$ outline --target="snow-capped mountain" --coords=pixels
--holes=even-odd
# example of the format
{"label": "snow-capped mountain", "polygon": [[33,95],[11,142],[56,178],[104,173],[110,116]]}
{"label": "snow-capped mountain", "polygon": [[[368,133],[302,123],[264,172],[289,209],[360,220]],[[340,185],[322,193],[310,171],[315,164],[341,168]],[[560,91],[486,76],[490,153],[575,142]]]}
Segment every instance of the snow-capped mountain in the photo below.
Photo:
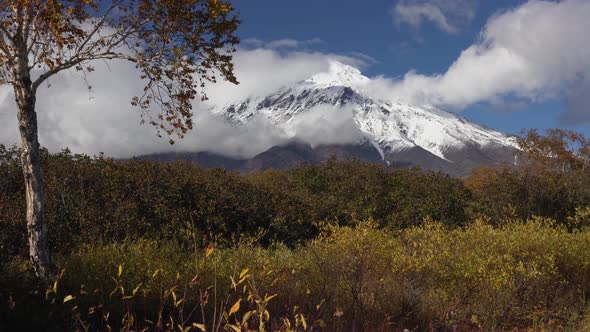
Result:
{"label": "snow-capped mountain", "polygon": [[316,112],[319,106],[327,106],[352,110],[352,117],[362,136],[357,145],[368,147],[378,153],[384,162],[400,165],[414,165],[446,171],[458,175],[465,174],[475,167],[496,162],[511,162],[515,151],[515,140],[506,135],[468,121],[458,115],[440,110],[434,107],[420,107],[402,103],[392,99],[381,99],[373,98],[363,92],[370,88],[371,79],[362,75],[358,69],[335,61],[330,63],[329,70],[315,75],[294,85],[278,88],[276,92],[266,96],[255,96],[219,107],[214,108],[213,112],[237,125],[241,125],[257,117],[263,117],[297,138],[296,128],[297,118],[309,112]]}
{"label": "snow-capped mountain", "polygon": [[[264,120],[287,137],[271,148],[251,158],[237,158],[225,156],[208,151],[200,152],[170,153],[150,155],[142,158],[157,160],[185,159],[197,162],[206,167],[222,167],[233,170],[248,171],[271,168],[288,168],[303,162],[318,162],[334,156],[340,159],[359,159],[374,163],[382,163],[398,167],[417,166],[427,169],[440,170],[456,176],[465,176],[477,167],[500,163],[513,163],[517,152],[515,139],[504,134],[476,124],[454,114],[429,106],[419,106],[407,104],[393,98],[374,98],[371,93],[371,80],[354,67],[335,61],[330,63],[329,69],[290,86],[277,87],[276,92],[261,96],[255,96],[213,107],[211,112],[237,126],[242,126],[251,121]],[[353,135],[339,135],[333,131],[335,127],[337,131],[354,131]],[[310,121],[313,134],[316,142],[309,141]],[[336,123],[344,119],[347,126],[334,126],[332,122]],[[327,109],[331,110],[331,117],[324,117],[323,112]],[[301,122],[308,124],[302,131]],[[332,140],[321,140],[329,135]],[[340,137],[347,138],[339,141]]]}

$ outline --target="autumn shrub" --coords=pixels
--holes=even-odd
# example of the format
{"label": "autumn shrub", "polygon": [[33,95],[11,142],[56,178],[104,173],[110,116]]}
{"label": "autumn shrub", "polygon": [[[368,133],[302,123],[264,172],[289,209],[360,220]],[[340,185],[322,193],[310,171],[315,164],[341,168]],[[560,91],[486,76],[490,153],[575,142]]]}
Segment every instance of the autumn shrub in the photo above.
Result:
{"label": "autumn shrub", "polygon": [[579,279],[589,272],[587,234],[582,232],[568,233],[566,229],[552,226],[552,221],[536,219],[525,223],[513,223],[501,228],[495,228],[481,221],[477,222],[463,230],[447,230],[435,225],[409,230],[404,234],[404,241],[408,241],[404,248],[409,251],[403,256],[414,258],[408,261],[409,267],[427,291],[422,293],[423,314],[440,324],[466,326],[488,330],[505,329],[509,327],[530,326],[538,322],[558,321],[563,324],[572,316],[584,309],[584,296],[588,288],[586,280]]}
{"label": "autumn shrub", "polygon": [[291,295],[297,294],[297,301],[315,306],[323,301],[321,318],[331,326],[343,329],[368,330],[376,329],[403,318],[404,293],[400,278],[393,271],[394,258],[400,250],[399,242],[389,232],[377,229],[373,222],[355,227],[331,228],[328,233],[298,251],[298,268],[295,273],[296,281],[291,284]]}
{"label": "autumn shrub", "polygon": [[577,209],[582,209],[590,207],[590,173],[586,170],[574,170],[567,172],[530,166],[517,168],[500,168],[494,169],[486,168],[479,170],[466,180],[466,185],[472,193],[472,198],[469,202],[466,211],[470,218],[489,217],[491,222],[496,224],[513,219],[526,219],[536,216],[551,218],[568,227],[568,218],[573,216]]}
{"label": "autumn shrub", "polygon": [[404,329],[417,330],[442,330],[581,329],[590,326],[586,299],[590,286],[589,178],[585,172],[521,169],[483,170],[465,181],[434,172],[390,169],[357,161],[343,162],[332,160],[316,165],[302,165],[292,169],[240,174],[217,169],[206,170],[187,162],[160,163],[136,160],[117,161],[100,156],[90,157],[65,151],[56,155],[43,152],[51,250],[63,273],[58,286],[38,284],[28,269],[23,189],[17,149],[0,148],[0,328],[30,319],[29,331],[43,329],[42,320],[55,325],[55,330],[84,330],[84,324],[102,329],[178,329],[179,320],[182,329],[240,329],[295,330],[322,329],[331,331]]}
{"label": "autumn shrub", "polygon": [[573,328],[586,308],[585,295],[588,291],[590,267],[590,233],[583,231],[571,232],[550,220],[537,218],[526,222],[512,223],[498,229],[481,220],[464,228],[450,228],[439,223],[431,223],[393,233],[389,233],[366,224],[356,228],[334,229],[331,235],[317,240],[298,251],[296,262],[289,268],[296,267],[286,290],[292,301],[314,305],[324,300],[323,311],[319,317],[330,326],[335,327],[373,330],[387,326],[427,329],[507,330],[523,327],[535,327]]}
{"label": "autumn shrub", "polygon": [[[148,238],[156,240],[172,239],[190,241],[187,235],[196,230],[203,234],[199,240],[202,245],[211,242],[230,245],[244,237],[259,236],[259,244],[266,245],[277,241],[293,248],[316,238],[323,224],[340,225],[353,225],[355,220],[372,219],[381,227],[400,228],[418,225],[428,216],[450,225],[460,226],[466,222],[465,209],[468,203],[469,193],[460,180],[438,173],[415,170],[394,170],[357,161],[341,162],[333,160],[317,165],[302,165],[290,170],[260,172],[246,175],[215,169],[207,170],[188,162],[163,163],[137,160],[118,161],[100,156],[92,157],[71,153],[68,149],[54,155],[42,150],[45,176],[45,193],[50,245],[53,253],[67,253],[82,244],[116,243],[127,239]],[[18,161],[16,148],[9,149],[1,147],[0,154],[0,223],[5,231],[0,236],[4,260],[17,255],[26,256],[25,202],[22,175]]]}
{"label": "autumn shrub", "polygon": [[20,170],[20,164],[16,148],[8,149],[0,144],[0,230],[0,270],[15,256],[23,253],[23,251],[27,249],[22,247],[26,242],[25,200],[22,177]]}
{"label": "autumn shrub", "polygon": [[[293,202],[288,205],[278,205],[279,210],[288,207],[283,215],[296,215],[319,222],[326,220],[332,224],[344,226],[354,224],[356,220],[372,219],[381,226],[395,229],[419,225],[428,216],[450,225],[459,226],[465,224],[467,220],[465,210],[471,197],[470,193],[461,180],[439,172],[423,171],[419,169],[401,169],[389,168],[360,161],[350,161],[344,162],[331,159],[321,164],[305,164],[286,171],[269,170],[247,176],[253,183],[274,195],[285,194]],[[298,207],[304,208],[305,213],[292,211]]]}
{"label": "autumn shrub", "polygon": [[471,193],[461,180],[440,172],[432,172],[415,169],[399,169],[392,172],[387,179],[388,187],[384,204],[391,209],[384,218],[385,224],[391,228],[398,229],[421,225],[425,219],[430,218],[449,226],[455,227],[465,225],[469,221],[466,211],[472,196]]}
{"label": "autumn shrub", "polygon": [[[311,239],[316,235],[314,222],[304,215],[287,213],[277,206],[291,205],[292,201],[286,195],[278,196],[257,187],[240,175],[219,169],[205,170],[189,162],[162,163],[132,160],[128,161],[116,161],[99,156],[93,158],[82,155],[75,155],[67,151],[57,154],[48,154],[45,150],[43,156],[46,185],[45,193],[50,244],[54,253],[66,253],[84,243],[98,243],[118,242],[128,238],[140,238],[188,240],[187,235],[198,229],[203,235],[200,241],[205,242],[212,241],[228,243],[266,231],[260,241],[267,244],[278,240],[291,246]],[[16,148],[0,155],[0,223],[5,231],[1,235],[2,255],[6,254],[6,259],[15,255],[26,256],[26,240],[24,192],[20,167],[16,158]],[[298,206],[296,211],[308,211],[308,206]]]}
{"label": "autumn shrub", "polygon": [[[267,330],[280,330],[288,325],[298,331],[309,329],[336,331],[389,329],[432,330],[466,330],[505,331],[522,328],[558,330],[583,328],[588,322],[586,295],[590,290],[590,231],[583,229],[571,231],[549,219],[535,218],[525,222],[512,222],[498,228],[481,219],[460,229],[428,220],[424,225],[401,230],[382,229],[372,221],[344,227],[329,226],[324,228],[320,237],[302,246],[290,248],[282,244],[259,245],[258,239],[243,239],[229,246],[190,247],[183,242],[144,240],[124,241],[117,244],[94,244],[83,246],[70,255],[61,257],[58,262],[64,273],[57,291],[59,301],[51,307],[35,311],[37,318],[49,313],[74,327],[78,319],[98,325],[96,310],[110,314],[109,326],[119,326],[126,316],[133,315],[136,328],[158,321],[161,315],[176,322],[183,317],[183,326],[198,330],[194,324],[211,324],[213,319],[240,302],[229,319],[222,318],[224,324],[259,327],[260,321],[247,315],[249,311],[268,312],[262,319]],[[43,298],[44,290],[39,289],[38,297],[27,295],[19,299],[18,292],[11,293],[16,305],[8,309],[7,293],[0,292],[5,312],[21,312]],[[244,293],[255,292],[263,309],[248,300]],[[65,307],[63,302],[67,295],[73,295]]]}

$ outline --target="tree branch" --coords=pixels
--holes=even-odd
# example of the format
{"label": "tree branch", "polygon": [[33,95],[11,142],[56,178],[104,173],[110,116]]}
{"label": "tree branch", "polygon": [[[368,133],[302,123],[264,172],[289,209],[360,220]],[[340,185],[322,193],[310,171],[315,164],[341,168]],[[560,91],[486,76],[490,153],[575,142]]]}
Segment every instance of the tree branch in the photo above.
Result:
{"label": "tree branch", "polygon": [[105,59],[117,59],[126,60],[137,64],[137,59],[133,57],[126,54],[120,53],[115,53],[107,52],[105,53],[97,54],[84,57],[74,58],[69,61],[57,66],[43,74],[33,82],[32,87],[34,93],[42,83],[49,78],[54,75],[64,70],[66,70],[76,66],[82,63],[96,60]]}
{"label": "tree branch", "polygon": [[78,46],[76,51],[75,54],[79,54],[81,51],[87,44],[104,25],[109,14],[120,2],[121,1],[113,1],[111,5],[109,6],[101,17],[100,21],[96,24],[94,28],[88,35],[82,43]]}

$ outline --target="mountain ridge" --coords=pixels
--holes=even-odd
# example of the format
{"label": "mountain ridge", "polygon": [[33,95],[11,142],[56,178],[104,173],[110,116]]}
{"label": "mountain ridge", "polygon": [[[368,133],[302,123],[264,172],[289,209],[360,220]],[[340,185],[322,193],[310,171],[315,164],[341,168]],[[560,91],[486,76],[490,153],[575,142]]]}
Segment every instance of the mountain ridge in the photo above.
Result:
{"label": "mountain ridge", "polygon": [[[319,156],[329,146],[361,146],[365,149],[373,147],[385,164],[415,166],[447,172],[453,175],[464,176],[477,167],[498,163],[511,163],[516,149],[516,140],[502,133],[477,124],[455,114],[430,106],[418,106],[400,102],[394,98],[376,98],[369,95],[371,79],[365,76],[357,68],[332,60],[327,71],[321,72],[295,84],[278,88],[273,94],[253,96],[212,108],[212,112],[237,126],[245,124],[257,117],[261,117],[284,131],[289,138],[289,142],[301,142],[310,144]],[[344,128],[336,127],[335,131],[344,134],[350,134],[348,141],[322,142],[322,135],[328,136],[326,129],[338,121],[349,121]],[[294,152],[292,143],[286,143],[271,148],[278,159],[292,154],[276,153],[278,149]],[[310,124],[317,132],[312,136],[319,139],[320,143],[301,140],[302,132],[310,132]],[[273,165],[284,165],[281,161],[268,157],[266,162],[258,162],[259,169],[269,168]],[[302,161],[317,162],[319,157],[315,156]],[[362,159],[376,160],[361,153]],[[260,159],[264,152],[250,159]],[[245,167],[251,171],[257,167]],[[348,158],[353,154],[343,154]]]}

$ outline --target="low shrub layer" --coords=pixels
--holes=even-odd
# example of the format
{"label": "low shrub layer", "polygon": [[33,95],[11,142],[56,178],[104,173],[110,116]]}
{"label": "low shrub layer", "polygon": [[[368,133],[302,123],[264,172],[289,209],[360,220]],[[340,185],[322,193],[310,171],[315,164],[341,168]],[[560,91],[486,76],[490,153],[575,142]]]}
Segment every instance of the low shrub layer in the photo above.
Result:
{"label": "low shrub layer", "polygon": [[[317,240],[294,249],[279,245],[263,248],[244,241],[226,249],[197,249],[172,243],[146,240],[82,248],[74,254],[60,260],[64,273],[55,292],[48,292],[55,303],[38,312],[50,312],[71,328],[80,328],[84,323],[121,328],[154,328],[160,320],[163,331],[170,322],[197,331],[203,322],[209,330],[214,330],[213,317],[227,329],[260,327],[260,321],[269,330],[288,330],[323,329],[332,331],[409,329],[414,330],[473,330],[498,331],[519,328],[583,331],[587,308],[586,295],[590,289],[590,231],[581,230],[572,232],[545,219],[536,218],[527,222],[515,222],[499,227],[493,227],[480,220],[466,227],[450,229],[437,222],[397,231],[379,230],[371,221],[354,227],[328,227]],[[31,303],[17,301],[16,306],[1,308],[7,312],[18,312]],[[7,302],[6,293],[2,293],[2,306]],[[6,324],[15,323],[4,316]]]}

